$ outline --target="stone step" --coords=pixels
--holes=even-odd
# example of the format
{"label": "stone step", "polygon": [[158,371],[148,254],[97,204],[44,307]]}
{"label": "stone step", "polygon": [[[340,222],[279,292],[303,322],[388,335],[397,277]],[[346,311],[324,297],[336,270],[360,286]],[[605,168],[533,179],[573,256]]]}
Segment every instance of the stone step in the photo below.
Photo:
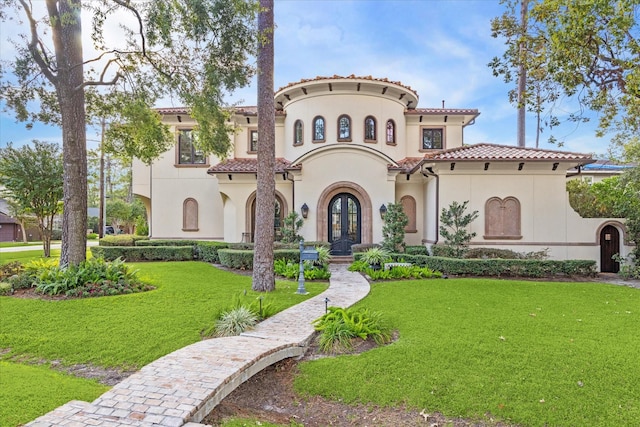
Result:
{"label": "stone step", "polygon": [[338,256],[332,255],[331,258],[331,263],[338,264],[348,264],[353,263],[354,259],[352,255],[342,256]]}

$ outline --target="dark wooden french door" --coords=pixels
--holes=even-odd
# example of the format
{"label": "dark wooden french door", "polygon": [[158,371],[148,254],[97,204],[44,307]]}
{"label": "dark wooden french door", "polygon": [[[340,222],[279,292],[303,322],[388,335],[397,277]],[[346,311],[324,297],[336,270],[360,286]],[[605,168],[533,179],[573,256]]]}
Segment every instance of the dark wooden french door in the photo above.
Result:
{"label": "dark wooden french door", "polygon": [[349,193],[340,193],[332,198],[329,204],[328,233],[331,250],[331,255],[351,255],[351,245],[361,242],[361,207],[357,198]]}
{"label": "dark wooden french door", "polygon": [[600,234],[601,269],[602,272],[607,272],[618,273],[620,267],[619,262],[612,259],[612,256],[620,252],[620,238],[618,229],[611,225],[607,225],[602,230]]}

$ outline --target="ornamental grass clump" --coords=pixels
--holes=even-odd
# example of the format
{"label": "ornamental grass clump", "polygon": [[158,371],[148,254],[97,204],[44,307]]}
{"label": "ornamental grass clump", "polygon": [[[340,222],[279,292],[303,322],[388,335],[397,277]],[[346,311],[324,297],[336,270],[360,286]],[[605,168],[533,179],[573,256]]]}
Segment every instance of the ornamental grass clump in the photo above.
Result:
{"label": "ornamental grass clump", "polygon": [[349,352],[353,349],[354,341],[358,339],[364,340],[373,339],[376,344],[380,345],[391,341],[391,329],[383,319],[381,314],[377,312],[373,312],[364,307],[358,308],[351,308],[329,307],[327,313],[313,322],[315,330],[320,332],[319,341],[319,346],[322,351],[333,353]]}
{"label": "ornamental grass clump", "polygon": [[214,336],[218,337],[233,336],[239,335],[243,332],[254,327],[258,321],[257,315],[251,311],[248,307],[240,306],[227,311],[223,312],[218,320],[216,321],[214,331]]}

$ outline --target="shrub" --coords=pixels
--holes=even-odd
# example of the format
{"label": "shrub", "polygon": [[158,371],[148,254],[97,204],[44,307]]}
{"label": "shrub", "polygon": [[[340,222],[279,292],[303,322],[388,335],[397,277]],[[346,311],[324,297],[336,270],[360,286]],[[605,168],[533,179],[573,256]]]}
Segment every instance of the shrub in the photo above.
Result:
{"label": "shrub", "polygon": [[443,237],[446,245],[452,250],[455,257],[462,257],[467,248],[468,244],[472,238],[476,236],[476,232],[468,233],[467,228],[478,216],[478,210],[465,214],[469,201],[466,201],[460,204],[454,200],[448,208],[443,208],[440,217],[440,224],[439,232]]}
{"label": "shrub", "polygon": [[121,247],[113,246],[95,246],[90,248],[94,257],[101,257],[108,261],[120,258],[124,259],[129,262],[146,261],[185,261],[194,259],[194,246],[137,246],[133,247],[125,246]]}
{"label": "shrub", "polygon": [[404,244],[405,232],[405,228],[408,223],[408,218],[404,211],[401,203],[388,203],[387,211],[384,216],[383,237],[382,247],[388,251],[393,252],[404,252],[405,242]]}
{"label": "shrub", "polygon": [[195,258],[204,262],[213,263],[219,263],[220,261],[218,253],[218,250],[228,248],[229,244],[222,242],[204,241],[196,242],[195,249]]}
{"label": "shrub", "polygon": [[390,341],[391,337],[391,330],[382,317],[380,313],[371,311],[367,308],[349,308],[345,309],[337,307],[329,307],[327,313],[313,322],[315,330],[320,332],[319,345],[322,350],[328,352],[338,352],[351,350],[353,346],[353,340],[358,338],[364,340],[371,338],[379,345]]}
{"label": "shrub", "polygon": [[300,228],[304,225],[304,220],[300,217],[296,211],[292,211],[283,219],[283,223],[281,229],[282,234],[281,241],[287,243],[291,243],[298,242],[302,239],[299,233]]}
{"label": "shrub", "polygon": [[0,295],[9,295],[13,292],[13,288],[11,284],[7,282],[0,282]]}
{"label": "shrub", "polygon": [[231,268],[246,270],[252,269],[253,265],[253,250],[224,249],[220,249],[218,253],[220,259],[220,263],[224,266]]}
{"label": "shrub", "polygon": [[355,244],[351,246],[351,249],[353,254],[360,253],[367,251],[369,249],[382,247],[378,244],[364,244],[360,243],[362,244]]}
{"label": "shrub", "polygon": [[88,233],[87,235],[87,239],[90,240],[96,240],[98,238],[98,234],[96,233]]}
{"label": "shrub", "polygon": [[13,276],[20,273],[24,270],[24,266],[18,261],[14,261],[6,264],[0,265],[0,281],[2,281],[9,277]]}
{"label": "shrub", "polygon": [[124,293],[138,292],[151,289],[138,280],[136,271],[125,265],[121,259],[109,263],[101,258],[91,258],[76,265],[71,265],[65,268],[60,268],[54,260],[35,260],[25,264],[23,272],[12,278],[11,282],[16,290],[21,283],[23,287],[34,286],[38,292],[49,295],[60,295],[64,294],[75,297],[113,295]]}
{"label": "shrub", "polygon": [[143,236],[139,236],[124,234],[118,234],[114,235],[107,235],[99,240],[99,246],[135,246],[136,241],[144,240],[148,240],[148,238]]}
{"label": "shrub", "polygon": [[422,245],[418,245],[420,246],[407,246],[406,245],[404,254],[415,255],[427,255],[428,257],[429,253],[427,247]]}
{"label": "shrub", "polygon": [[510,250],[506,249],[492,248],[481,248],[474,248],[470,249],[466,252],[465,257],[466,258],[501,259],[519,259],[523,256],[517,252]]}

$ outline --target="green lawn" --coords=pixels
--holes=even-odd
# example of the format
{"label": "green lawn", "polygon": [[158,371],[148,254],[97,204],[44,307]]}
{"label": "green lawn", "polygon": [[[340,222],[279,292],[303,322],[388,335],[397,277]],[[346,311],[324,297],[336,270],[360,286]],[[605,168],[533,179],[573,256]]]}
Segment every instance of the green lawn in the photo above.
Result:
{"label": "green lawn", "polygon": [[628,426],[640,424],[640,341],[640,291],[632,288],[594,283],[554,283],[464,279],[409,281],[374,284],[370,295],[359,304],[384,313],[399,330],[400,338],[393,344],[360,355],[321,359],[303,364],[295,385],[300,392],[320,395],[349,402],[361,402],[379,405],[406,405],[417,410],[438,411],[446,415],[477,419],[492,417],[525,426]]}
{"label": "green lawn", "polygon": [[47,412],[72,400],[93,401],[110,388],[93,381],[85,380],[53,371],[45,366],[30,366],[0,361],[0,419],[0,426],[14,426],[28,422]]}
{"label": "green lawn", "polygon": [[[15,252],[4,252],[0,253],[0,264],[4,264],[15,261],[19,261],[23,263],[27,262],[31,260],[39,258],[43,258],[43,249],[32,250]],[[51,258],[59,258],[61,250],[59,249],[51,249]]]}
{"label": "green lawn", "polygon": [[[247,290],[247,302],[260,295],[251,290],[251,277],[225,272],[203,262],[133,263],[144,278],[158,286],[156,290],[137,294],[76,300],[52,301],[0,297],[2,320],[0,324],[0,349],[11,349],[2,357],[6,360],[61,360],[64,364],[87,363],[107,367],[138,368],[166,354],[200,340],[200,332],[210,326],[219,310],[229,306],[234,296]],[[265,297],[265,303],[271,301],[281,310],[326,290],[326,284],[307,283],[308,296],[296,295],[297,282],[277,282],[276,291]],[[40,408],[41,404],[35,401],[24,401],[25,408],[13,406],[15,413],[30,414],[22,422],[33,419],[33,406]],[[41,414],[57,407],[55,405],[35,415]],[[7,402],[0,400],[0,407],[5,407]],[[10,396],[14,392],[9,389],[5,392]],[[5,425],[5,420],[0,418],[0,425]],[[49,382],[48,378],[43,376],[42,381]],[[1,388],[6,388],[3,379]]]}

